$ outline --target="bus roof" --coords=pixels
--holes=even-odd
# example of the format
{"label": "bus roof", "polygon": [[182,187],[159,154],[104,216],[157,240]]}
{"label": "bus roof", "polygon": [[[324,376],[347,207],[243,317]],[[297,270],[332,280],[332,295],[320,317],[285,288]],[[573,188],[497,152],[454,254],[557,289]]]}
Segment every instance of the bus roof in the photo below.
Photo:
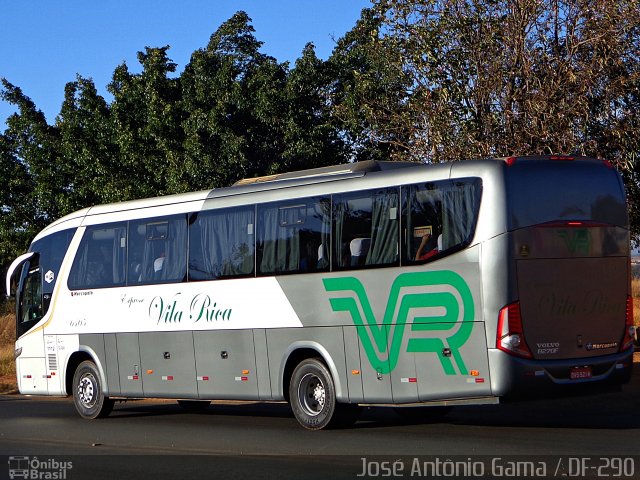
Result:
{"label": "bus roof", "polygon": [[[296,171],[240,180],[231,186],[206,190],[98,205],[83,209],[56,220],[46,227],[36,238],[54,227],[58,230],[61,224],[95,215],[133,210],[137,210],[196,202],[203,202],[211,199],[278,190],[285,188],[339,181],[362,177],[372,173],[393,172],[392,177],[404,171],[410,175],[409,169],[435,169],[442,168],[444,164],[425,164],[417,162],[400,162],[367,160],[359,162]],[[508,157],[449,162],[444,165],[462,164],[478,166],[505,162],[508,167],[516,163],[545,160],[602,162],[610,166],[608,162],[588,157],[540,155],[541,156],[530,156]]]}
{"label": "bus roof", "polygon": [[277,181],[299,179],[320,179],[328,177],[341,176],[357,173],[368,173],[372,172],[394,170],[400,168],[415,167],[423,164],[415,162],[401,162],[368,160],[346,164],[315,168],[251,178],[242,179],[236,182],[233,186],[238,186]]}

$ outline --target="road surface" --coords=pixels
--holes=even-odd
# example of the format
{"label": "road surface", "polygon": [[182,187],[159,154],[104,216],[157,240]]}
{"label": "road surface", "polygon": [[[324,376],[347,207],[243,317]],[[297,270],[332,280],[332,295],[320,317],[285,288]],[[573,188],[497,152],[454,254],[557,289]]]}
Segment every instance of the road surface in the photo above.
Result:
{"label": "road surface", "polygon": [[[356,425],[348,429],[313,432],[303,430],[291,415],[286,404],[220,402],[201,413],[186,413],[174,401],[137,401],[118,404],[107,419],[88,421],[78,418],[70,399],[13,395],[0,396],[0,462],[3,454],[8,466],[16,466],[19,458],[37,458],[43,471],[71,461],[73,468],[65,472],[65,479],[174,478],[357,478],[363,470],[363,458],[378,461],[401,460],[404,464],[403,476],[408,479],[412,461],[419,457],[449,459],[469,462],[482,461],[498,456],[505,459],[538,458],[555,462],[559,456],[598,458],[603,455],[627,456],[640,454],[640,368],[636,368],[632,382],[619,393],[474,407],[455,407],[447,416],[408,423],[386,408],[367,408]],[[640,478],[640,459],[635,458],[634,478]],[[0,478],[8,478],[10,471],[0,464]],[[383,473],[377,465],[370,473]]]}

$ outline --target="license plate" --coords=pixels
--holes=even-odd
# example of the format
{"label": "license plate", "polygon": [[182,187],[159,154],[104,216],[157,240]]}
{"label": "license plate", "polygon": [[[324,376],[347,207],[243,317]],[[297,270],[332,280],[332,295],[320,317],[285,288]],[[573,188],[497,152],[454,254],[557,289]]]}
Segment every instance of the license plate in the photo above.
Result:
{"label": "license plate", "polygon": [[584,366],[580,367],[575,367],[571,369],[570,374],[570,380],[576,380],[587,379],[592,377],[592,370],[590,366]]}

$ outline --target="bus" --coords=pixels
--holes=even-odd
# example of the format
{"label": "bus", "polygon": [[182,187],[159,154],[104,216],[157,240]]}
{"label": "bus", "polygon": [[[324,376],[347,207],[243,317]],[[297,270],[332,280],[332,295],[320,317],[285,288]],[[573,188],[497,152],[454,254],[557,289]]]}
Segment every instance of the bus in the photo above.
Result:
{"label": "bus", "polygon": [[145,398],[176,399],[185,409],[204,409],[214,400],[287,401],[301,426],[316,429],[352,423],[363,405],[386,405],[428,416],[430,407],[448,408],[462,404],[495,404],[507,397],[572,391],[586,385],[618,388],[631,377],[633,320],[630,286],[630,232],[623,181],[609,162],[587,157],[536,156],[462,161],[434,165],[369,161],[243,180],[230,187],[91,207],[57,220],[36,236],[27,253],[14,260],[7,275],[7,290],[16,285],[16,365],[21,394],[72,396],[78,413],[87,420],[108,415],[115,401]]}

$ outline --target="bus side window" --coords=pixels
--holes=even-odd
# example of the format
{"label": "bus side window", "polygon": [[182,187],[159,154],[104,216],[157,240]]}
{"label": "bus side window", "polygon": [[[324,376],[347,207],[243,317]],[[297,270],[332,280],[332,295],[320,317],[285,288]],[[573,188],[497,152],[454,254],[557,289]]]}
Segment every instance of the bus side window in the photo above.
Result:
{"label": "bus side window", "polygon": [[68,286],[73,290],[121,286],[125,285],[126,239],[126,222],[117,224],[94,226],[87,227],[75,257],[69,277]]}
{"label": "bus side window", "polygon": [[186,215],[178,215],[170,217],[147,219],[129,222],[128,285],[180,282],[186,280],[187,258],[187,224]]}
{"label": "bus side window", "polygon": [[359,268],[373,266],[391,266],[398,265],[399,259],[399,195],[397,188],[333,195],[333,269]]}
{"label": "bus side window", "polygon": [[290,273],[308,273],[329,270],[328,251],[330,240],[330,197],[312,197],[262,205],[258,206],[258,224],[257,255],[258,275],[268,275]]}
{"label": "bus side window", "polygon": [[255,246],[254,237],[255,211],[254,206],[199,212],[192,221],[189,227],[189,280],[193,281],[252,276],[254,269],[254,254]]}
{"label": "bus side window", "polygon": [[404,223],[403,246],[403,262],[410,263],[427,261],[457,250],[470,242],[477,218],[481,191],[480,179],[460,179],[453,181],[448,180],[407,186],[403,188],[403,215]]}

